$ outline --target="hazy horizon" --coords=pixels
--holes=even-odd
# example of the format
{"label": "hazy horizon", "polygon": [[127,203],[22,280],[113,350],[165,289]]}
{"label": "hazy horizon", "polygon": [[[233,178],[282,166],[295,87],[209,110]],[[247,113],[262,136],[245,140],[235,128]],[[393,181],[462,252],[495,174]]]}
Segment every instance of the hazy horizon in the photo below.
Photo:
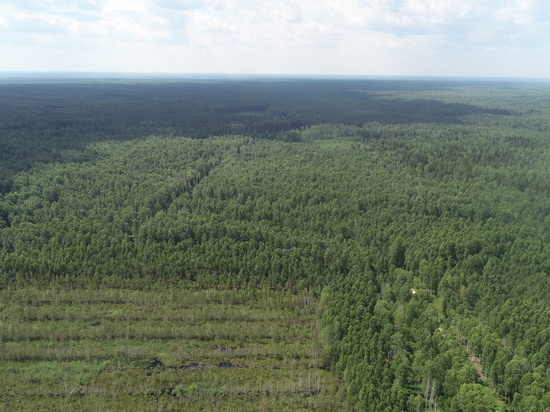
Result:
{"label": "hazy horizon", "polygon": [[444,75],[438,76],[416,75],[372,75],[350,74],[296,74],[290,73],[286,74],[262,73],[207,73],[163,72],[118,72],[98,71],[94,72],[80,71],[0,71],[0,79],[23,79],[27,78],[48,79],[123,79],[182,79],[240,79],[244,80],[278,79],[298,80],[302,79],[335,80],[404,80],[435,81],[439,80],[446,81],[459,81],[532,82],[550,82],[550,77],[527,77],[471,76],[458,76]]}

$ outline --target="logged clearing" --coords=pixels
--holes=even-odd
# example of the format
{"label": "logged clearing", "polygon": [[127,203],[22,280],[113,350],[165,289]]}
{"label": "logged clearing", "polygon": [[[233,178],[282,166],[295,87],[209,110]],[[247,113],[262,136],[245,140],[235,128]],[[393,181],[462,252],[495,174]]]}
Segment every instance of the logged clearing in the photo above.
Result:
{"label": "logged clearing", "polygon": [[44,288],[34,287],[0,290],[0,410],[67,410],[113,411],[200,410],[233,411],[336,410],[334,379],[321,365],[317,300],[305,293],[298,295],[287,292],[254,289],[234,290],[197,289],[156,285],[147,290],[104,288],[94,289]]}

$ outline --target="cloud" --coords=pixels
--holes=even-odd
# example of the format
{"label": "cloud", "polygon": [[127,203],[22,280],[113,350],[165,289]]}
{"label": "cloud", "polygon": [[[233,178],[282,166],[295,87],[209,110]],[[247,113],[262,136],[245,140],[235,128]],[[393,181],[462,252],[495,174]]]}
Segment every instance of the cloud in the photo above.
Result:
{"label": "cloud", "polygon": [[[397,66],[421,70],[418,60],[440,59],[441,68],[446,64],[442,59],[453,60],[450,56],[468,60],[479,59],[479,53],[530,53],[535,61],[550,44],[550,7],[545,0],[343,0],[336,2],[329,0],[29,0],[0,0],[0,44],[23,60],[33,47],[47,48],[53,53],[80,48],[103,59],[108,70],[111,61],[138,60],[148,67],[165,67],[165,71],[184,71],[195,69],[206,71],[234,70],[243,72],[257,70],[276,72],[293,69],[301,72],[320,67],[336,70],[366,72],[392,70]],[[0,70],[8,66],[0,62]],[[118,59],[124,49],[124,59]]]}
{"label": "cloud", "polygon": [[201,0],[158,0],[154,2],[155,6],[160,9],[165,9],[173,11],[180,11],[185,10],[200,9],[205,7],[205,1]]}
{"label": "cloud", "polygon": [[38,12],[59,13],[63,13],[79,11],[88,11],[99,10],[99,6],[96,1],[82,0],[77,0],[73,1],[69,0],[25,0],[24,2],[15,0],[2,0],[0,5],[9,6],[16,8],[21,12],[28,13]]}
{"label": "cloud", "polygon": [[[188,29],[195,40],[205,33],[210,37],[215,33],[233,40],[248,42],[266,42],[276,47],[286,41],[296,45],[322,45],[324,40],[345,39],[344,33],[363,32],[367,34],[374,31],[392,36],[410,36],[427,35],[476,45],[476,40],[487,41],[502,37],[505,28],[508,32],[507,39],[517,39],[537,26],[547,32],[549,9],[543,2],[532,0],[489,0],[481,2],[477,0],[343,0],[339,1],[281,0],[276,2],[263,0],[99,0],[78,1],[60,0],[31,0],[23,3],[12,0],[0,2],[3,17],[0,22],[5,30],[43,33],[56,30],[72,35],[112,36],[114,40],[134,37],[139,40],[154,41],[171,37],[170,29]],[[193,22],[189,28],[185,27],[188,19]],[[218,39],[227,43],[227,38]]]}
{"label": "cloud", "polygon": [[62,40],[73,41],[79,38],[108,38],[114,41],[162,41],[170,36],[165,27],[166,19],[160,14],[151,13],[150,5],[144,2],[124,0],[106,0],[101,2],[85,1],[76,2],[68,1],[49,1],[44,2],[32,1],[23,5],[13,2],[6,2],[0,3],[0,12],[2,12],[4,30],[24,36],[31,42],[37,39],[43,39],[49,36],[52,42],[66,43]]}

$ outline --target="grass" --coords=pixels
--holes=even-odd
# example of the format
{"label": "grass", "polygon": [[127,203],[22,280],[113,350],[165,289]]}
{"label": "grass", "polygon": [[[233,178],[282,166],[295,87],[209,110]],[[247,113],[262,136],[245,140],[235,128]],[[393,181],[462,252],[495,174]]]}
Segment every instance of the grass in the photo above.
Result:
{"label": "grass", "polygon": [[300,294],[263,289],[222,290],[157,285],[147,289],[105,287],[72,289],[68,287],[42,288],[31,286],[0,290],[0,410],[138,410],[212,410],[221,411],[274,410],[337,410],[334,380],[330,372],[323,370],[319,356],[321,352],[317,314],[318,301],[306,293]]}

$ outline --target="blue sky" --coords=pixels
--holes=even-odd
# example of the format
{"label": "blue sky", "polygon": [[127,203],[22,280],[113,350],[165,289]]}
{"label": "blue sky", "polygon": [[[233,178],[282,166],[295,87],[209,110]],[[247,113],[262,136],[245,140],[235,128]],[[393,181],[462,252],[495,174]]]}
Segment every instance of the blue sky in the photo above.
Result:
{"label": "blue sky", "polygon": [[546,0],[270,0],[0,0],[0,71],[158,72],[173,73],[242,73],[445,76],[550,77],[550,3]]}

